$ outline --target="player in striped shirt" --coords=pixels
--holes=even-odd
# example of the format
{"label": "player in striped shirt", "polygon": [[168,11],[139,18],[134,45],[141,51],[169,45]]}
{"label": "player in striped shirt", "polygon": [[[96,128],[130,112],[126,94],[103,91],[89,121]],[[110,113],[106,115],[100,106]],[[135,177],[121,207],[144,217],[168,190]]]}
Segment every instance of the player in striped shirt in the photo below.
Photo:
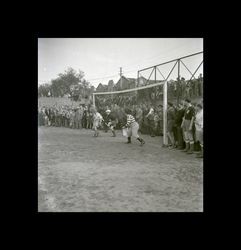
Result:
{"label": "player in striped shirt", "polygon": [[127,116],[127,122],[125,126],[123,126],[128,128],[127,131],[128,140],[127,143],[131,143],[131,136],[134,136],[139,142],[140,140],[141,146],[145,144],[145,141],[143,139],[139,137],[138,132],[139,128],[139,124],[135,121],[135,118],[131,115],[131,111],[129,109],[125,109],[125,112]]}

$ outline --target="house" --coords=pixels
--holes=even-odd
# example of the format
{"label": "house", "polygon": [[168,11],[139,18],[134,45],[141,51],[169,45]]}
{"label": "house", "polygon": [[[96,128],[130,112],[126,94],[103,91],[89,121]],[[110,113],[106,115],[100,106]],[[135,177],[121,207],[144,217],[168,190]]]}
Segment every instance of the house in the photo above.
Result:
{"label": "house", "polygon": [[142,86],[154,84],[160,82],[164,81],[162,80],[163,81],[159,80],[155,81],[156,80],[150,80],[149,78],[149,80],[142,76],[140,77],[139,78],[138,84],[139,82],[138,86]]}
{"label": "house", "polygon": [[153,84],[161,81],[149,80],[144,77],[143,76],[139,77],[139,81],[135,78],[130,78],[123,76],[122,75],[115,85],[113,80],[109,80],[108,85],[103,85],[105,84],[100,83],[96,89],[96,92],[105,92],[118,91],[122,90],[131,89],[135,88],[139,86],[143,86]]}
{"label": "house", "polygon": [[96,92],[107,92],[108,88],[108,85],[106,85],[99,83],[99,84],[96,89]]}
{"label": "house", "polygon": [[115,86],[115,89],[116,91],[121,90],[135,88],[137,83],[137,80],[134,78],[128,78],[124,76],[121,76],[121,77],[118,81]]}
{"label": "house", "polygon": [[114,89],[114,85],[115,85],[113,80],[110,80],[108,83],[108,92],[111,91],[115,90]]}

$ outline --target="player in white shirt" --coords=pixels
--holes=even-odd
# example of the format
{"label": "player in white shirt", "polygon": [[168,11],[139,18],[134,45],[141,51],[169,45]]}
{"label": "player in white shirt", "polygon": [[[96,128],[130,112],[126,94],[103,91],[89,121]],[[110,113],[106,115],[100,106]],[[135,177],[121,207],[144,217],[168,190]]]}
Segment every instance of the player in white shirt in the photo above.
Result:
{"label": "player in white shirt", "polygon": [[93,129],[95,132],[93,136],[96,137],[98,137],[99,134],[98,127],[100,127],[103,120],[103,119],[102,115],[98,112],[97,111],[96,109],[93,109]]}

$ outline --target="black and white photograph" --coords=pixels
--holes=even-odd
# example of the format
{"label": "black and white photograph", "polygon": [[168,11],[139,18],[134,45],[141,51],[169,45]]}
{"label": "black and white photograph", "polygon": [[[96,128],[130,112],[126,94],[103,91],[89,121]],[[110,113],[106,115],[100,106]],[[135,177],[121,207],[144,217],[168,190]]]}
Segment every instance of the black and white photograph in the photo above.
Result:
{"label": "black and white photograph", "polygon": [[204,144],[203,139],[204,81],[203,38],[86,38],[50,38],[38,37],[38,106],[36,111],[38,118],[38,175],[38,212],[204,212],[203,177]]}

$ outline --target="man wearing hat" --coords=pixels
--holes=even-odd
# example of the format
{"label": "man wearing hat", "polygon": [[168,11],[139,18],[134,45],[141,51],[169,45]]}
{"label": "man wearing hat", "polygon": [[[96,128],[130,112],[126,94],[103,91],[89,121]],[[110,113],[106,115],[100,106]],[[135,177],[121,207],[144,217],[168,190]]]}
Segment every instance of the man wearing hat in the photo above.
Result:
{"label": "man wearing hat", "polygon": [[118,122],[118,120],[115,114],[113,114],[115,113],[110,111],[112,110],[107,109],[106,112],[107,116],[106,117],[107,126],[110,128],[113,135],[111,136],[116,137],[115,128]]}

